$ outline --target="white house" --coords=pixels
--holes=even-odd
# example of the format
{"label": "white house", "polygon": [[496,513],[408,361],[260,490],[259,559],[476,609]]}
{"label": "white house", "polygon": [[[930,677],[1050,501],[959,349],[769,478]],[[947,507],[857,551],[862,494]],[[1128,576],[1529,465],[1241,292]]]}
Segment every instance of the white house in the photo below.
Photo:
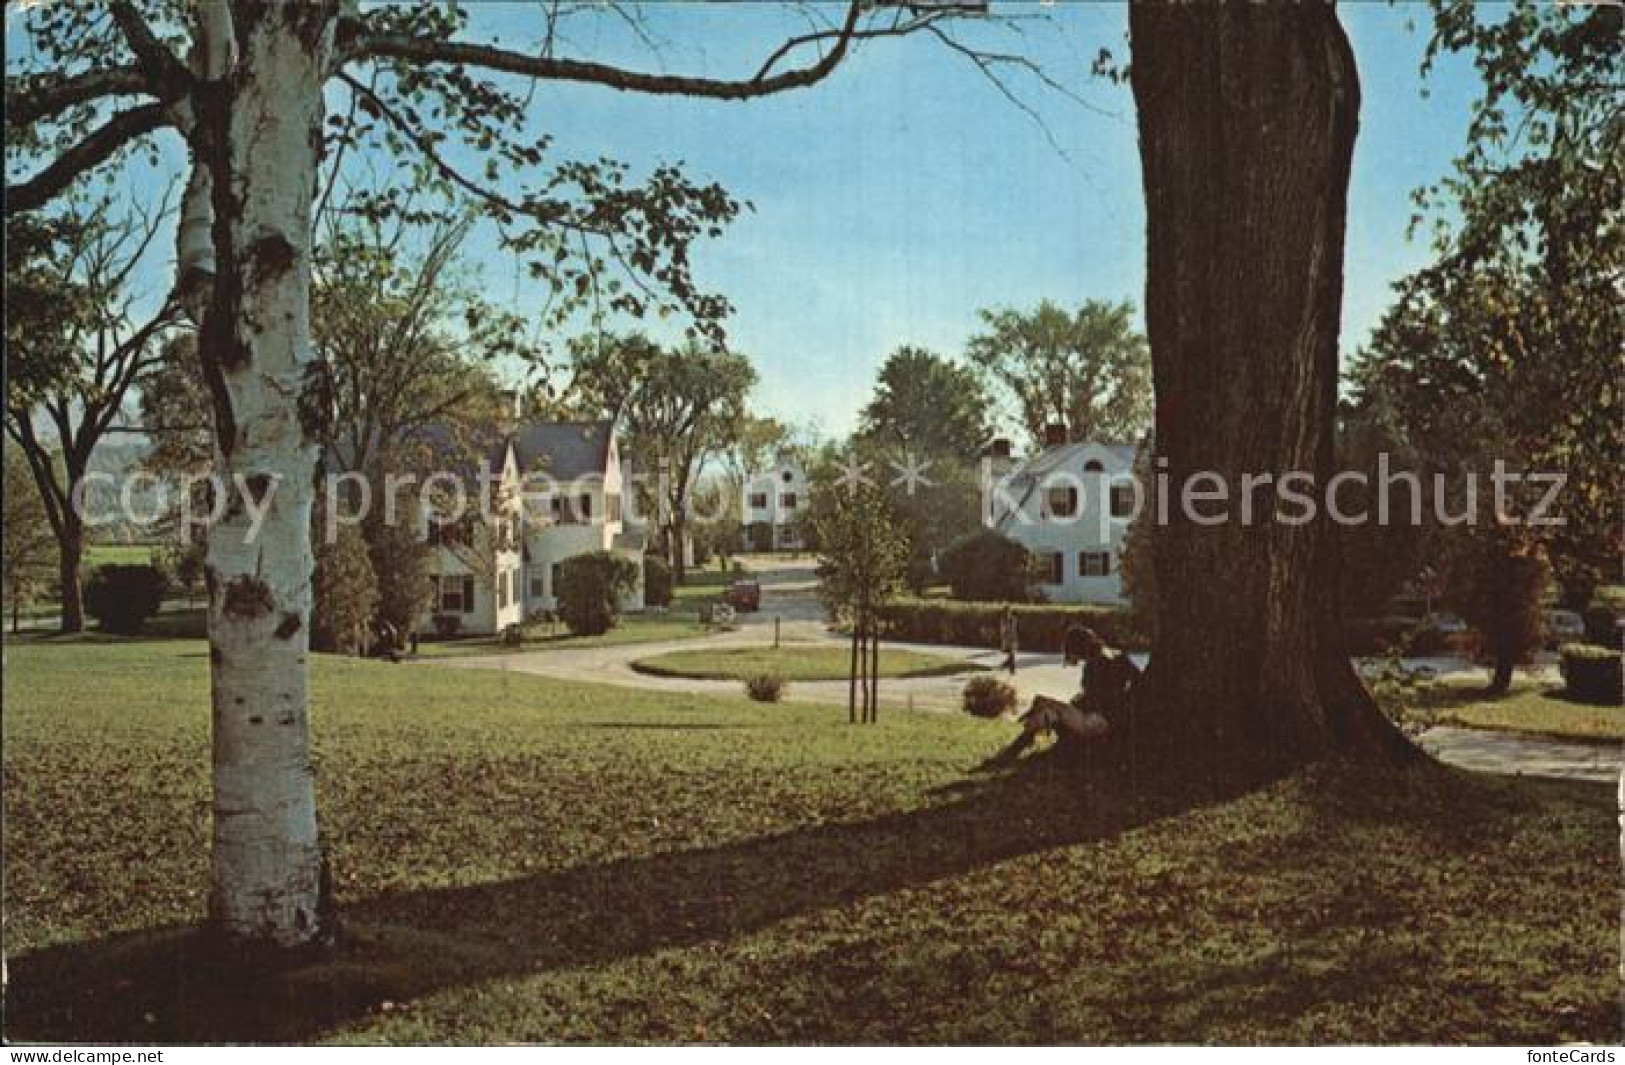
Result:
{"label": "white house", "polygon": [[638,581],[622,602],[622,610],[641,610],[643,598],[643,559],[647,536],[641,528],[629,528],[623,501],[623,470],[612,422],[535,422],[522,426],[512,435],[512,446],[525,485],[526,515],[523,543],[523,596],[526,615],[555,609],[558,568],[568,557],[606,550],[624,555],[638,566]]}
{"label": "white house", "polygon": [[790,451],[780,450],[772,465],[745,478],[742,488],[741,511],[744,529],[743,546],[745,550],[801,550],[804,546],[797,520],[804,512],[808,501],[806,472],[800,460]]}
{"label": "white house", "polygon": [[[462,454],[480,454],[478,461],[446,462],[447,473],[462,480],[467,504],[460,520],[449,521],[435,515],[445,508],[444,491],[426,505],[424,534],[435,548],[430,567],[434,598],[417,625],[421,633],[433,633],[452,626],[461,634],[493,634],[536,613],[556,608],[555,592],[561,563],[576,555],[605,550],[621,553],[637,566],[638,581],[622,602],[622,610],[642,609],[644,534],[627,528],[622,511],[622,471],[611,422],[603,421],[582,423],[538,421],[512,427],[489,444],[462,448]],[[426,435],[444,439],[448,430],[431,426]],[[456,453],[441,445],[442,456]]]}
{"label": "white house", "polygon": [[425,483],[420,532],[433,548],[429,564],[432,599],[416,625],[420,633],[491,634],[523,620],[524,611],[520,596],[521,555],[518,536],[520,523],[519,468],[508,437],[497,430],[477,434],[433,424],[417,432],[428,447],[434,469]]}
{"label": "white house", "polygon": [[1042,577],[1038,588],[1052,602],[1118,604],[1124,601],[1120,577],[1122,543],[1137,502],[1133,480],[1136,449],[1131,445],[1078,442],[1056,444],[1016,464],[995,483],[992,504],[983,519],[993,528],[1026,547],[1038,561]]}

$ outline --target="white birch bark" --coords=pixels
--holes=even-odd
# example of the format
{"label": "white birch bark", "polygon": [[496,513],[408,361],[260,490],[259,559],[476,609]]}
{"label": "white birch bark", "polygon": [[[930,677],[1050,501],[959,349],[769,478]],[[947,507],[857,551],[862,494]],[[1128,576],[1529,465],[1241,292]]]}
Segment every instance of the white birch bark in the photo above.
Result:
{"label": "white birch bark", "polygon": [[[310,342],[311,205],[319,158],[324,82],[333,46],[333,9],[325,4],[203,4],[199,14],[197,63],[209,79],[192,102],[194,164],[208,169],[190,184],[179,267],[213,270],[199,347],[216,414],[216,469],[227,496],[222,516],[210,529],[207,564],[213,732],[213,835],[210,919],[229,941],[287,947],[310,942],[325,934],[324,885],[308,733],[308,636],[313,558],[309,536],[319,424],[325,413],[325,383]],[[197,239],[201,190],[207,193],[212,219],[212,264]]]}

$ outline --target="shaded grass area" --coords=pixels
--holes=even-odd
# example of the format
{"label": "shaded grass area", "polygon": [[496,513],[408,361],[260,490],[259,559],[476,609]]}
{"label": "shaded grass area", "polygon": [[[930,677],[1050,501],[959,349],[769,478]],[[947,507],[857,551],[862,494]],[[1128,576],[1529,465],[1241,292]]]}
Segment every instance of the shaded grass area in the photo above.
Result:
{"label": "shaded grass area", "polygon": [[870,1042],[1380,1041],[1537,1043],[1618,1039],[1617,879],[1608,788],[1468,776],[1435,768],[1401,773],[1322,768],[1246,791],[1217,780],[1080,777],[1042,757],[1014,774],[971,779],[966,770],[1009,738],[1009,725],[951,716],[895,714],[876,726],[845,726],[844,711],[566,684],[526,675],[408,670],[355,660],[317,658],[313,717],[325,827],[346,934],[332,955],[270,975],[254,986],[210,968],[191,929],[203,917],[208,825],[206,660],[202,643],[7,644],[5,762],[9,1038],[53,1040],[604,1041]]}
{"label": "shaded grass area", "polygon": [[1593,705],[1572,700],[1565,694],[1562,684],[1519,676],[1505,695],[1491,697],[1484,694],[1482,683],[1466,678],[1451,678],[1431,684],[1416,694],[1416,706],[1436,723],[1504,731],[1525,732],[1557,737],[1602,742],[1625,741],[1625,709]]}
{"label": "shaded grass area", "polygon": [[[850,675],[850,651],[840,646],[789,644],[776,649],[769,646],[667,652],[632,662],[633,670],[651,675],[705,679],[739,680],[758,675],[775,675],[790,681],[843,680]],[[887,677],[932,677],[979,671],[986,668],[954,657],[914,651],[882,648],[879,658],[880,675]]]}

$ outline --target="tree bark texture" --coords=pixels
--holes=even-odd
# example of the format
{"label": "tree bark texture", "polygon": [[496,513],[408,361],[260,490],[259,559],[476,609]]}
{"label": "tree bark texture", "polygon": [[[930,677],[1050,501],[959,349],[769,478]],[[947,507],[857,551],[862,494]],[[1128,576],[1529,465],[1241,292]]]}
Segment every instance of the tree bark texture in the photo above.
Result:
{"label": "tree bark texture", "polygon": [[208,167],[215,271],[200,335],[200,355],[216,416],[216,470],[230,493],[224,515],[210,530],[206,570],[212,686],[214,816],[210,918],[227,941],[289,948],[318,940],[328,931],[308,729],[307,661],[313,558],[309,540],[313,485],[328,388],[310,339],[311,208],[322,135],[323,86],[331,56],[335,7],[327,4],[233,4],[208,6],[201,32],[232,34],[237,59],[223,76],[206,81],[195,95],[194,165]]}
{"label": "tree bark texture", "polygon": [[[1336,530],[1323,511],[1303,525],[1275,520],[1275,486],[1288,471],[1305,471],[1323,486],[1332,473],[1346,200],[1360,95],[1353,55],[1332,6],[1318,3],[1138,4],[1131,8],[1132,67],[1148,218],[1147,324],[1154,365],[1156,450],[1171,484],[1168,523],[1154,530],[1156,634],[1141,720],[1151,741],[1207,759],[1219,751],[1294,761],[1329,753],[1399,753],[1409,746],[1378,710],[1351,665],[1338,612]],[[1213,471],[1230,487],[1229,518],[1215,525],[1193,522],[1179,505],[1180,485],[1198,471]],[[1242,474],[1272,476],[1249,526],[1240,519]]]}

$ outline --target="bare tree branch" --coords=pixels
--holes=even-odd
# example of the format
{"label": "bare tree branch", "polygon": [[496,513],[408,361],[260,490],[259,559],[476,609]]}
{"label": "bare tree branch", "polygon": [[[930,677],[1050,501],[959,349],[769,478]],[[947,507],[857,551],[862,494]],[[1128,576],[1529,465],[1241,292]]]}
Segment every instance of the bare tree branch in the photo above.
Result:
{"label": "bare tree branch", "polygon": [[896,33],[895,29],[859,31],[858,22],[865,5],[854,0],[830,50],[814,63],[772,75],[760,70],[752,79],[736,80],[638,72],[588,61],[544,56],[531,56],[490,45],[427,38],[403,34],[370,33],[361,25],[351,21],[340,29],[345,40],[340,49],[347,59],[393,59],[424,63],[446,63],[477,67],[534,78],[595,83],[624,91],[658,95],[676,95],[741,100],[807,86],[822,80],[840,64],[852,42],[866,36]]}
{"label": "bare tree branch", "polygon": [[115,115],[28,180],[5,188],[5,210],[8,215],[37,209],[47,203],[81,175],[105,162],[125,145],[170,123],[167,107],[159,102],[135,107]]}
{"label": "bare tree branch", "polygon": [[177,98],[193,89],[195,80],[188,69],[152,31],[145,17],[138,12],[129,0],[117,0],[110,7],[110,13],[150,83],[149,92],[161,99]]}
{"label": "bare tree branch", "polygon": [[111,97],[149,94],[150,81],[138,65],[132,64],[66,76],[52,73],[6,78],[6,122],[10,127],[19,128],[53,118],[71,107]]}

